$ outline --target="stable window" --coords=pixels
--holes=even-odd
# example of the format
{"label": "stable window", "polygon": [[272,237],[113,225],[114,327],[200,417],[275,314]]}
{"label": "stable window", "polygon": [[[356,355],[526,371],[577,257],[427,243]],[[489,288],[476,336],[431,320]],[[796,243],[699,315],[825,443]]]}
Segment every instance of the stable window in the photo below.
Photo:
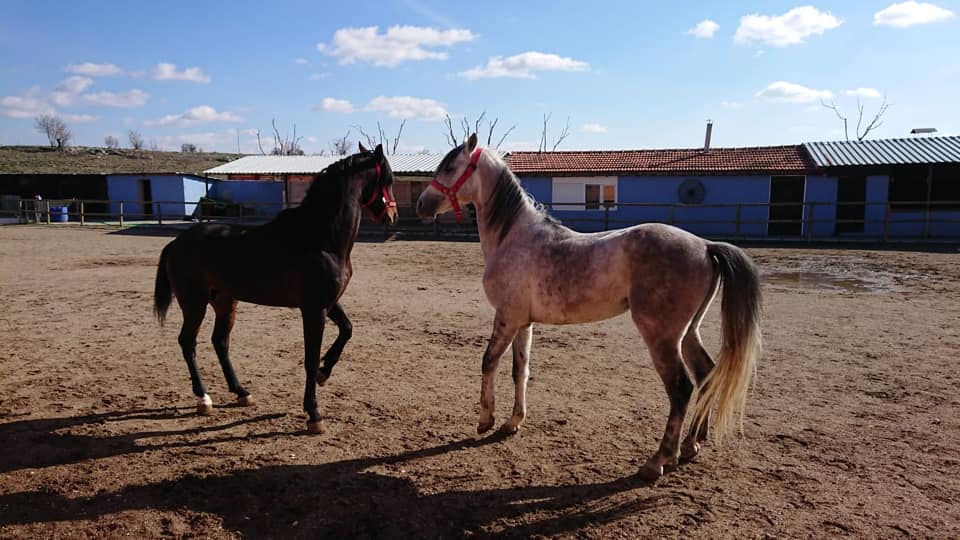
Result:
{"label": "stable window", "polygon": [[901,211],[922,210],[927,200],[928,190],[927,184],[928,166],[902,166],[894,168],[889,179],[889,190],[888,199],[892,211]]}
{"label": "stable window", "polygon": [[615,209],[617,201],[617,177],[592,177],[590,178],[554,178],[553,183],[552,203],[554,211],[573,211]]}
{"label": "stable window", "polygon": [[960,209],[960,164],[941,164],[943,165],[934,165],[930,199],[932,203],[930,207],[931,211],[940,210],[953,210]]}

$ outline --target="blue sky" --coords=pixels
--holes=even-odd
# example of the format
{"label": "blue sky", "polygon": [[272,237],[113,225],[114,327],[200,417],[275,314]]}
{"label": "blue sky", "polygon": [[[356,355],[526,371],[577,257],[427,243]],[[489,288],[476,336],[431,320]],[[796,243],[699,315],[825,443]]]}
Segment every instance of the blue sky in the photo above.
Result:
{"label": "blue sky", "polygon": [[886,96],[890,107],[873,137],[902,137],[915,127],[935,127],[943,134],[960,134],[960,0],[909,1],[733,2],[437,2],[430,0],[386,0],[378,2],[110,2],[56,2],[52,5],[13,0],[3,2],[0,36],[0,144],[46,144],[45,137],[33,129],[33,117],[47,113],[59,114],[73,130],[76,144],[98,146],[111,134],[126,145],[128,130],[138,130],[149,144],[172,150],[189,141],[207,150],[237,151],[255,152],[257,128],[269,151],[271,118],[285,136],[295,125],[306,153],[329,151],[331,140],[348,132],[355,142],[361,129],[376,135],[378,120],[391,138],[406,118],[398,152],[446,151],[443,118],[499,118],[496,134],[516,124],[501,149],[537,149],[545,114],[551,114],[547,137],[551,146],[569,120],[569,134],[557,149],[674,148],[702,145],[706,119],[714,120],[713,146],[749,146],[843,139],[842,124],[819,100],[833,101],[856,124],[858,94],[869,118]]}

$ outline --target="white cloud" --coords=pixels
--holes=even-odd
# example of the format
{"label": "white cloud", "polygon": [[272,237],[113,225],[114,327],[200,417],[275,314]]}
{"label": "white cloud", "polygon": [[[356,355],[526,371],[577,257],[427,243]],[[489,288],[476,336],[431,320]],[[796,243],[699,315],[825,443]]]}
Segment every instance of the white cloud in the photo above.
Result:
{"label": "white cloud", "polygon": [[585,133],[591,133],[595,134],[606,133],[608,130],[607,126],[602,125],[598,123],[587,123],[582,126],[581,130]]}
{"label": "white cloud", "polygon": [[298,57],[293,60],[294,64],[303,65],[309,64],[309,61],[306,59],[301,57]]}
{"label": "white cloud", "polygon": [[531,51],[505,58],[498,56],[490,58],[485,66],[478,66],[458,74],[462,77],[471,80],[482,78],[492,78],[507,77],[529,79],[535,79],[534,71],[584,71],[590,68],[588,63],[567,57],[563,57],[553,54]]}
{"label": "white cloud", "polygon": [[384,96],[377,96],[366,107],[367,111],[386,112],[389,118],[428,120],[437,120],[442,119],[448,114],[443,104],[432,99],[403,96],[388,97]]}
{"label": "white cloud", "polygon": [[180,126],[211,122],[239,122],[243,119],[231,111],[219,112],[211,106],[203,105],[189,109],[183,113],[175,115],[168,115],[156,120],[149,120],[144,123],[148,126],[171,126],[175,125]]}
{"label": "white cloud", "polygon": [[704,19],[686,33],[702,39],[712,38],[715,33],[719,28],[719,24],[714,21],[708,19]]}
{"label": "white cloud", "polygon": [[34,88],[18,96],[6,96],[0,97],[0,114],[13,118],[32,118],[36,116],[56,113],[55,109],[48,103],[36,95],[40,92],[37,88]]}
{"label": "white cloud", "polygon": [[59,106],[68,106],[73,104],[77,99],[79,94],[89,87],[94,82],[91,78],[79,76],[71,76],[61,82],[50,94],[51,101]]}
{"label": "white cloud", "polygon": [[798,84],[784,81],[778,81],[772,83],[762,90],[756,93],[756,97],[769,101],[775,102],[796,103],[807,103],[822,100],[830,99],[834,96],[829,90],[819,90],[808,88]]}
{"label": "white cloud", "polygon": [[314,73],[309,76],[309,80],[313,81],[318,80],[320,80],[328,77],[329,73],[322,72],[320,73]]}
{"label": "white cloud", "polygon": [[360,28],[344,28],[336,31],[330,44],[318,43],[317,48],[322,53],[339,59],[340,64],[351,64],[357,62],[365,62],[380,66],[394,67],[406,61],[429,60],[442,60],[448,57],[446,52],[432,50],[427,48],[450,47],[458,43],[472,41],[477,37],[470,31],[463,29],[438,30],[427,27],[403,26],[390,26],[385,33],[379,34],[377,26]]}
{"label": "white cloud", "polygon": [[86,62],[79,64],[72,64],[65,67],[65,71],[79,75],[94,77],[119,75],[124,71],[119,67],[110,63],[101,64]]}
{"label": "white cloud", "polygon": [[314,107],[313,110],[321,110],[329,112],[346,113],[351,113],[354,111],[354,107],[350,101],[327,97],[323,99],[320,105]]}
{"label": "white cloud", "polygon": [[151,69],[150,76],[156,80],[180,80],[201,83],[209,83],[212,79],[202,72],[201,68],[197,67],[193,67],[187,68],[181,71],[177,71],[177,65],[170,63],[159,63]]}
{"label": "white cloud", "polygon": [[755,14],[748,15],[741,17],[739,26],[734,37],[734,41],[743,43],[756,42],[780,47],[802,43],[809,36],[822,34],[841,25],[842,21],[838,19],[828,12],[823,12],[812,6],[803,6],[792,9],[781,16],[770,16]]}
{"label": "white cloud", "polygon": [[99,117],[97,116],[85,114],[65,114],[61,116],[66,122],[79,123],[90,123],[99,120]]}
{"label": "white cloud", "polygon": [[742,103],[734,101],[721,101],[720,106],[726,108],[740,108],[744,105]]}
{"label": "white cloud", "polygon": [[954,14],[950,10],[928,3],[911,0],[894,4],[874,14],[874,26],[888,26],[898,28],[902,28],[941,21],[951,18]]}
{"label": "white cloud", "polygon": [[882,97],[880,91],[874,88],[867,87],[855,88],[857,89],[848,90],[843,93],[848,96],[852,96],[868,98],[878,98]]}
{"label": "white cloud", "polygon": [[105,91],[103,92],[83,94],[81,97],[83,102],[87,104],[94,105],[127,108],[143,107],[149,99],[149,94],[139,89],[134,89],[129,91],[117,93]]}

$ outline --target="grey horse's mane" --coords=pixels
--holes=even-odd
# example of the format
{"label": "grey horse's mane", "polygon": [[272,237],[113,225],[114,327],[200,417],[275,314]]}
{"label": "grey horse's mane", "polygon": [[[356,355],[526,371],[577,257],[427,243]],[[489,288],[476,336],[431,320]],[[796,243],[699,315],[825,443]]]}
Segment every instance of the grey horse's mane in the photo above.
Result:
{"label": "grey horse's mane", "polygon": [[524,207],[528,206],[545,222],[552,224],[559,224],[559,222],[548,214],[545,208],[528,193],[521,185],[518,179],[496,152],[488,152],[498,170],[492,192],[486,201],[488,225],[499,230],[498,237],[498,243],[502,242],[511,229]]}

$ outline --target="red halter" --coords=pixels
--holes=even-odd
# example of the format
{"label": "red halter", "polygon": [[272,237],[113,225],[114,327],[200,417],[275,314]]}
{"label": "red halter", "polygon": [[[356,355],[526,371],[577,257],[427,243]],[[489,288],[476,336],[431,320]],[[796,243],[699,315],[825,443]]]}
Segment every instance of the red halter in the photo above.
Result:
{"label": "red halter", "polygon": [[[377,187],[374,189],[370,200],[362,205],[370,214],[375,221],[382,221],[387,215],[389,208],[397,208],[397,203],[391,199],[387,187],[380,185],[381,177],[381,167],[379,163],[376,165],[377,183]],[[382,200],[385,206],[383,210],[380,214],[375,214],[370,206],[377,200],[378,196],[382,196]]]}
{"label": "red halter", "polygon": [[457,222],[462,221],[462,211],[456,194],[462,186],[472,175],[477,168],[478,162],[483,149],[478,146],[471,156],[470,162],[465,170],[458,179],[452,186],[448,187],[438,182],[435,176],[430,185],[447,196],[450,200]]}

